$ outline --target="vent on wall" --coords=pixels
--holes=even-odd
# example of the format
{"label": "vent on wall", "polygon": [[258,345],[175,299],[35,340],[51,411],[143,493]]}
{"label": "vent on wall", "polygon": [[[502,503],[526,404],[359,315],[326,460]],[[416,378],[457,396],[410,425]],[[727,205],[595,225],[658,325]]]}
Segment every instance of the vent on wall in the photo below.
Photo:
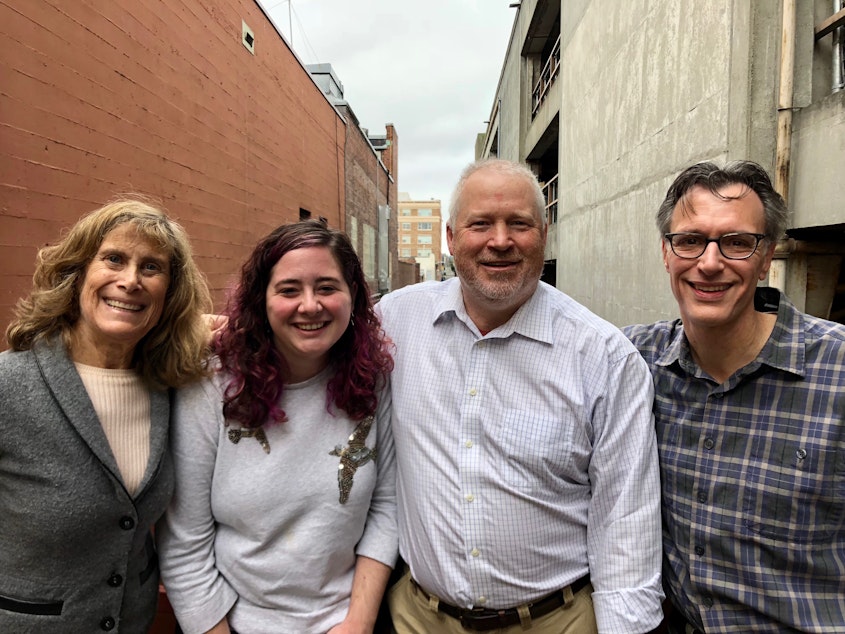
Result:
{"label": "vent on wall", "polygon": [[254,35],[252,31],[246,23],[242,19],[242,42],[244,46],[251,54],[255,55],[254,47],[255,39]]}

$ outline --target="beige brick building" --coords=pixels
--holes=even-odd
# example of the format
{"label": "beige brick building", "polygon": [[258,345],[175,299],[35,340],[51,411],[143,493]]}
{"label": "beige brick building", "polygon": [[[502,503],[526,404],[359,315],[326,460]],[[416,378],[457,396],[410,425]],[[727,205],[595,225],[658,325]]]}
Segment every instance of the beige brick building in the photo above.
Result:
{"label": "beige brick building", "polygon": [[397,247],[400,260],[415,260],[420,266],[420,281],[437,280],[441,279],[442,248],[441,243],[442,224],[441,213],[441,201],[436,199],[424,200],[412,200],[407,193],[400,192],[398,204],[397,233]]}

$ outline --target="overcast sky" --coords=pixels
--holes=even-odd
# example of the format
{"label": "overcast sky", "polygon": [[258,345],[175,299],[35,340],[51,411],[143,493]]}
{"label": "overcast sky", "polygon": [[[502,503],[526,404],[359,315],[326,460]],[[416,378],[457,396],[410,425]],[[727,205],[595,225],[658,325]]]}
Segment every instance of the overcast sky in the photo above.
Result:
{"label": "overcast sky", "polygon": [[373,134],[384,134],[384,124],[393,123],[399,139],[398,189],[416,199],[441,199],[445,216],[450,194],[461,169],[474,159],[475,136],[486,129],[516,10],[508,6],[513,0],[259,0],[286,39],[291,42],[298,57],[305,63],[330,63],[343,86],[345,98],[363,126]]}

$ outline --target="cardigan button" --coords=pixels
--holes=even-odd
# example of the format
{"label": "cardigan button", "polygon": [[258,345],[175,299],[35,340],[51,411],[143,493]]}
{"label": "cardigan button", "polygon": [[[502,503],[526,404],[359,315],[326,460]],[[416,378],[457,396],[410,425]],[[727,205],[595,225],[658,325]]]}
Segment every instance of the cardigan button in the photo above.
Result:
{"label": "cardigan button", "polygon": [[101,630],[110,631],[115,627],[116,623],[115,619],[109,616],[102,619],[100,623]]}
{"label": "cardigan button", "polygon": [[119,587],[123,583],[123,579],[121,575],[116,573],[111,575],[107,581],[108,585],[112,587]]}
{"label": "cardigan button", "polygon": [[119,525],[121,529],[126,530],[130,530],[134,528],[135,524],[134,519],[128,516],[123,516],[119,521]]}

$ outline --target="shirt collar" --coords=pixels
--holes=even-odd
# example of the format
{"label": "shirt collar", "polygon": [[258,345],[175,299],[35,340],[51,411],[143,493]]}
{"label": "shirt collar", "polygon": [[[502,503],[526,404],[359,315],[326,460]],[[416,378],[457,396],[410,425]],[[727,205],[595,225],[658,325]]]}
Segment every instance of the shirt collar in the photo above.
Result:
{"label": "shirt collar", "polygon": [[[749,366],[765,365],[803,377],[805,373],[805,317],[782,292],[778,291],[777,321],[769,338],[758,356]],[[656,365],[666,367],[676,363],[689,373],[694,374],[698,369],[692,357],[681,321],[677,320],[669,343],[656,361]]]}
{"label": "shirt collar", "polygon": [[[507,338],[513,334],[517,334],[546,343],[552,343],[554,334],[550,316],[551,312],[547,297],[548,289],[540,282],[537,288],[530,298],[521,306],[507,322],[487,334],[484,338]],[[459,278],[454,278],[444,283],[449,285],[449,289],[439,297],[437,308],[434,312],[433,324],[442,323],[452,315],[461,321],[481,338],[480,332],[466,312]]]}

